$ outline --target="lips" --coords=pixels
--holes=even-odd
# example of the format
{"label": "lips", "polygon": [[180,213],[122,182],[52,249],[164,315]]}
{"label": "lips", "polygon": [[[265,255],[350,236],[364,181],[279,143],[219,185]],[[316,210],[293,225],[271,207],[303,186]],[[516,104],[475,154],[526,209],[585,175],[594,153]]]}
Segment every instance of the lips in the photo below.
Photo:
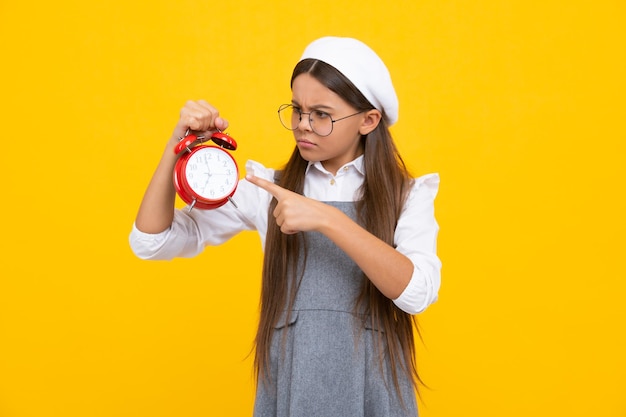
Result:
{"label": "lips", "polygon": [[300,146],[310,148],[308,147],[313,147],[317,146],[316,144],[305,139],[299,139],[298,138],[297,143]]}

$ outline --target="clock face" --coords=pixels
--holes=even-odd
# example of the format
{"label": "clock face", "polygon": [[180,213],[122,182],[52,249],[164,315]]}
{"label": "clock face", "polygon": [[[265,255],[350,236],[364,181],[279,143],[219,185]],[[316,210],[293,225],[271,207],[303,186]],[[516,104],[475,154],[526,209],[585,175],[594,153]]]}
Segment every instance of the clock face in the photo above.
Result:
{"label": "clock face", "polygon": [[192,190],[202,198],[210,200],[219,200],[230,196],[237,186],[238,180],[238,170],[235,162],[231,155],[219,148],[212,146],[206,146],[208,147],[196,148],[187,160],[185,168],[185,176],[187,183]]}

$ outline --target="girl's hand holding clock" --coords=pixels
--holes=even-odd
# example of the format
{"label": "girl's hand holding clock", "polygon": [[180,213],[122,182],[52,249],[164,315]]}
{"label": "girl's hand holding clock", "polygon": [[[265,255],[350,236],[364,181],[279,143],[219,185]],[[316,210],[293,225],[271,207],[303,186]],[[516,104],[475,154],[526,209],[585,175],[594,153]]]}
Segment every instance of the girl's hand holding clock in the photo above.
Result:
{"label": "girl's hand holding clock", "polygon": [[[179,122],[175,128],[174,137],[179,139],[173,150],[176,155],[180,155],[174,167],[173,178],[176,190],[181,199],[189,205],[189,210],[195,207],[202,209],[214,209],[220,207],[230,200],[236,207],[236,204],[232,198],[238,185],[238,169],[236,161],[225,149],[233,150],[237,148],[236,140],[220,130],[227,128],[228,123],[219,116],[219,112],[205,101],[188,101],[181,111]],[[175,136],[186,129],[181,137]],[[202,144],[210,140],[215,144]]]}
{"label": "girl's hand holding clock", "polygon": [[225,130],[228,126],[228,122],[219,116],[219,111],[204,100],[197,101],[187,101],[181,110],[179,119],[165,150],[142,199],[135,223],[139,230],[148,233],[159,233],[170,227],[174,216],[176,191],[172,179],[172,175],[177,161],[181,155],[173,151],[189,130],[201,136],[209,137],[219,130]]}
{"label": "girl's hand holding clock", "polygon": [[210,137],[214,132],[225,130],[228,126],[228,122],[219,115],[219,111],[209,103],[203,100],[194,101],[188,100],[181,110],[179,120],[175,128],[169,143],[172,147],[176,145],[182,137],[184,137],[188,130],[200,136]]}

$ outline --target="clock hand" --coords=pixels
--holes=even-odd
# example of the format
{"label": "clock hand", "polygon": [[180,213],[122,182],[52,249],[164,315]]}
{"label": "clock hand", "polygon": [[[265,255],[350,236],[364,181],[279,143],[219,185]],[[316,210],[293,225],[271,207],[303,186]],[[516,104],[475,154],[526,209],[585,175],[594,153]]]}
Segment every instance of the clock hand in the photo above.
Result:
{"label": "clock hand", "polygon": [[211,170],[211,163],[206,160],[205,161],[208,171],[209,178],[212,175]]}

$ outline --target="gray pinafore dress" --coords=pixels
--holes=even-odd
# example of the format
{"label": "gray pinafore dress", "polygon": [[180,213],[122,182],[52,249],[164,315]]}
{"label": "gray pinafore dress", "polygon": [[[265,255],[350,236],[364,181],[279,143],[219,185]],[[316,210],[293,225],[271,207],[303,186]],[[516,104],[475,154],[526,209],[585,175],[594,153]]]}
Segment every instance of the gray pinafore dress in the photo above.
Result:
{"label": "gray pinafore dress", "polygon": [[[305,233],[307,249],[306,267],[291,314],[284,312],[274,331],[270,353],[270,384],[259,381],[254,408],[254,417],[417,417],[415,395],[411,381],[399,370],[400,385],[404,407],[401,402],[392,381],[389,361],[386,360],[382,374],[375,348],[375,329],[360,317],[354,314],[355,299],[359,294],[363,279],[362,272],[352,260],[329,239],[317,232]],[[355,219],[354,202],[334,202],[330,203]]]}

